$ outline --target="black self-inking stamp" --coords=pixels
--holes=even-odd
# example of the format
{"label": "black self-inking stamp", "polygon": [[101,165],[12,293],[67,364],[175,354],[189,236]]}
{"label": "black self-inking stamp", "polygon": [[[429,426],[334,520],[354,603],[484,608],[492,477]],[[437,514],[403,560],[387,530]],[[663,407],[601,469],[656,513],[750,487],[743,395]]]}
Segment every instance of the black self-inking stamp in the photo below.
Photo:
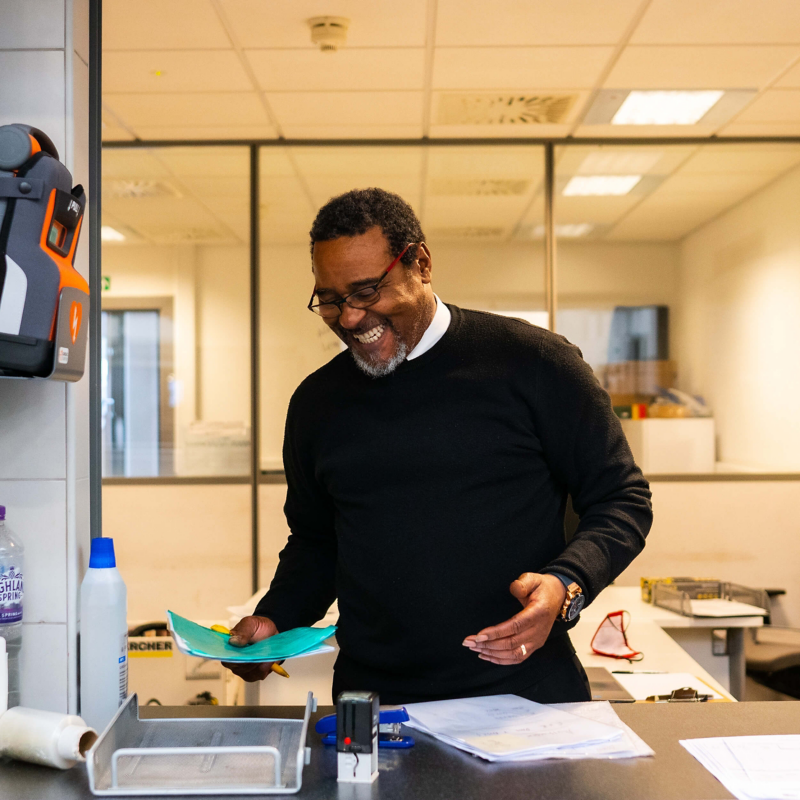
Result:
{"label": "black self-inking stamp", "polygon": [[379,695],[374,692],[354,691],[345,691],[340,694],[337,700],[337,742],[338,782],[371,783],[378,777],[378,770]]}

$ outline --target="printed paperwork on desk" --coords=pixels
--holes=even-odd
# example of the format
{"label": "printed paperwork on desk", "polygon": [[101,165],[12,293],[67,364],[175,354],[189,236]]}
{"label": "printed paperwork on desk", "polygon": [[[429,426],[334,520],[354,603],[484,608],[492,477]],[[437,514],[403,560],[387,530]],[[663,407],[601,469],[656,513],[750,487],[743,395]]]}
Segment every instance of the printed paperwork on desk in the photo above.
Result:
{"label": "printed paperwork on desk", "polygon": [[331,652],[335,649],[322,643],[335,634],[336,626],[320,628],[298,628],[283,632],[262,641],[243,647],[233,647],[228,642],[229,636],[209,629],[167,610],[169,628],[178,649],[185,654],[212,660],[252,663],[280,661]]}
{"label": "printed paperwork on desk", "polygon": [[489,761],[529,761],[549,759],[601,758],[610,759],[654,755],[653,751],[627,726],[621,721],[607,702],[595,702],[549,705],[539,704],[514,695],[493,696],[410,704],[405,706],[410,718],[406,725],[431,735],[443,742]]}
{"label": "printed paperwork on desk", "polygon": [[800,800],[800,735],[761,735],[680,740],[680,744],[723,784],[727,790],[741,800]]}

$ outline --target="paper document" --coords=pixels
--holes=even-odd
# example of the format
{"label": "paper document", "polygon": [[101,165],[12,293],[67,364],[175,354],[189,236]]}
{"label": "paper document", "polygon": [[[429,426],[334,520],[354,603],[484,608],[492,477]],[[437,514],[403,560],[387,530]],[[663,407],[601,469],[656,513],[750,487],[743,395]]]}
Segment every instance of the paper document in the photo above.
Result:
{"label": "paper document", "polygon": [[631,673],[614,673],[614,676],[623,687],[638,701],[645,700],[650,696],[666,695],[671,694],[674,690],[688,687],[696,690],[698,694],[710,694],[713,699],[725,699],[724,696],[700,679],[689,673],[656,673],[635,672]]}
{"label": "paper document", "polygon": [[228,643],[229,636],[209,629],[167,610],[169,628],[178,649],[185,654],[213,660],[253,663],[277,661],[331,652],[335,649],[322,643],[336,632],[336,626],[320,628],[298,628],[281,633],[257,643],[243,647],[233,647]]}
{"label": "paper document", "polygon": [[411,704],[405,705],[410,718],[406,725],[429,734],[446,743],[490,761],[523,761],[556,758],[616,758],[652,754],[651,750],[622,723],[607,703],[566,704],[561,706],[543,705],[513,695],[494,696]]}
{"label": "paper document", "polygon": [[768,613],[765,609],[752,605],[740,602],[718,598],[691,600],[691,607],[693,616],[702,617],[712,617],[716,618],[729,617],[758,616],[764,616]]}
{"label": "paper document", "polygon": [[800,800],[800,735],[772,735],[768,736],[744,736],[683,740],[679,743],[722,783],[728,791],[741,800]]}

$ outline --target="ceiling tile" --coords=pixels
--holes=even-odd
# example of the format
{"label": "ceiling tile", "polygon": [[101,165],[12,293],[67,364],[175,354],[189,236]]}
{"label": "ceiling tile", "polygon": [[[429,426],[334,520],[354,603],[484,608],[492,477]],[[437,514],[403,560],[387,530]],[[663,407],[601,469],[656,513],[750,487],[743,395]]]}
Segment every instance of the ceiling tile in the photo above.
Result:
{"label": "ceiling tile", "polygon": [[704,0],[653,0],[631,39],[632,44],[747,44],[800,43],[800,4],[795,0]]}
{"label": "ceiling tile", "polygon": [[[273,222],[266,222],[260,226],[260,240],[262,245],[279,244],[302,244],[308,247],[309,239],[309,232],[314,215],[309,215],[308,219],[304,220],[298,218]],[[268,278],[270,265],[275,263],[267,252],[262,259],[262,265],[268,270],[264,273]],[[312,289],[310,270],[311,264],[309,256],[309,295]]]}
{"label": "ceiling tile", "polygon": [[522,146],[434,147],[430,149],[428,159],[428,178],[450,177],[481,178],[492,179],[511,178],[537,180],[541,178],[544,172],[544,148],[540,146]]}
{"label": "ceiling tile", "polygon": [[306,92],[302,93],[269,93],[267,97],[280,125],[351,125],[370,124],[374,125],[407,124],[422,120],[422,92]]}
{"label": "ceiling tile", "polygon": [[102,124],[102,139],[104,142],[117,141],[130,141],[135,138],[130,132],[123,128],[115,125],[109,124],[104,121]]}
{"label": "ceiling tile", "polygon": [[259,170],[263,180],[269,177],[296,177],[296,171],[292,160],[291,160],[288,148],[280,146],[266,146],[259,149]]}
{"label": "ceiling tile", "polygon": [[142,125],[135,128],[138,138],[145,141],[206,140],[243,140],[269,140],[278,138],[276,130],[268,125],[234,126],[207,126],[198,124],[190,126],[160,126]]}
{"label": "ceiling tile", "polygon": [[785,123],[774,122],[770,123],[739,123],[738,121],[730,124],[723,129],[718,134],[720,138],[728,137],[751,136],[790,136],[795,137],[800,136],[800,121]]}
{"label": "ceiling tile", "polygon": [[700,147],[697,152],[681,169],[681,175],[697,175],[742,174],[753,173],[773,176],[785,171],[800,163],[800,144],[754,144],[750,145],[738,144],[722,145],[716,144]]}
{"label": "ceiling tile", "polygon": [[786,46],[679,46],[629,46],[623,52],[604,84],[605,88],[666,89],[709,89],[760,88],[768,84],[800,54],[800,47]]}
{"label": "ceiling tile", "polygon": [[467,138],[484,139],[501,138],[505,139],[524,138],[538,139],[559,138],[567,136],[571,129],[571,125],[567,124],[552,125],[548,124],[532,124],[522,126],[500,125],[431,125],[430,132],[430,137],[439,139],[454,138]]}
{"label": "ceiling tile", "polygon": [[525,199],[517,197],[429,197],[425,201],[425,225],[432,230],[441,228],[469,226],[492,227],[501,227],[506,234],[519,218],[523,211],[526,203]]}
{"label": "ceiling tile", "polygon": [[103,199],[104,208],[108,208],[111,214],[137,230],[142,230],[146,227],[156,227],[162,231],[172,227],[188,227],[187,220],[195,227],[214,225],[214,218],[210,211],[194,198],[188,196],[180,197],[161,197],[136,199],[116,198],[106,193]]}
{"label": "ceiling tile", "polygon": [[103,51],[120,50],[142,50],[230,48],[231,43],[209,0],[134,0],[103,0]]}
{"label": "ceiling tile", "polygon": [[768,173],[752,173],[684,174],[680,172],[666,179],[658,189],[659,196],[666,197],[672,195],[691,195],[696,197],[705,194],[715,194],[724,193],[728,195],[732,203],[757,190],[773,177]]}
{"label": "ceiling tile", "polygon": [[580,125],[573,134],[576,139],[584,137],[589,138],[603,138],[618,139],[623,141],[627,138],[634,138],[638,139],[653,138],[709,137],[716,132],[716,128],[708,125],[697,124],[693,125],[623,125],[602,124],[598,125]]}
{"label": "ceiling tile", "polygon": [[355,189],[378,188],[397,194],[407,201],[413,207],[418,207],[419,193],[419,179],[415,176],[379,175],[362,173],[348,176],[338,176],[312,177],[305,179],[313,198],[319,207],[332,198]]}
{"label": "ceiling tile", "polygon": [[435,53],[432,85],[434,89],[494,89],[499,88],[529,90],[533,87],[548,87],[552,89],[592,88],[613,52],[612,47],[489,47],[473,48],[438,48]]}
{"label": "ceiling tile", "polygon": [[608,234],[607,238],[617,240],[676,240],[682,238],[722,212],[731,205],[731,199],[724,193],[708,193],[698,197],[673,195],[660,197],[657,193],[646,200],[629,214]]}
{"label": "ceiling tile", "polygon": [[422,122],[414,124],[376,125],[364,124],[360,125],[295,125],[289,124],[282,126],[283,135],[288,139],[418,139],[422,137]]}
{"label": "ceiling tile", "polygon": [[252,93],[145,94],[105,94],[104,101],[119,118],[138,133],[138,126],[161,127],[179,127],[204,126],[218,120],[226,126],[269,125],[268,117],[257,95]]}
{"label": "ceiling tile", "polygon": [[110,179],[127,179],[150,180],[169,177],[171,173],[163,163],[155,157],[151,151],[143,148],[133,148],[129,149],[102,149],[102,177],[104,181]]}
{"label": "ceiling tile", "polygon": [[180,184],[187,192],[214,205],[226,205],[240,199],[249,200],[249,181],[247,177],[217,177],[184,177],[180,178]]}
{"label": "ceiling tile", "polygon": [[559,148],[556,165],[556,175],[561,176],[569,176],[577,174],[635,174],[666,175],[672,173],[697,147],[689,145],[642,145],[630,146],[618,145],[600,146],[576,145]]}
{"label": "ceiling tile", "polygon": [[354,175],[368,176],[366,175],[418,178],[422,164],[423,152],[420,147],[334,147],[328,148],[306,147],[294,147],[291,151],[301,175],[305,177],[324,176],[348,177]]}
{"label": "ceiling tile", "polygon": [[600,197],[582,196],[568,196],[558,195],[555,199],[555,224],[589,223],[598,224],[612,224],[642,200],[641,195],[629,194],[621,196],[604,196]]}
{"label": "ceiling tile", "polygon": [[441,46],[499,45],[567,45],[616,44],[630,23],[641,2],[637,0],[571,0],[564,2],[557,0],[495,0],[491,4],[481,0],[439,0],[437,10],[437,26],[436,45]]}
{"label": "ceiling tile", "polygon": [[146,51],[110,51],[103,54],[103,89],[105,93],[126,92],[168,93],[183,92],[250,91],[253,87],[234,50],[180,50],[162,51],[150,50]]}
{"label": "ceiling tile", "polygon": [[735,118],[735,123],[762,123],[766,122],[787,123],[800,122],[800,90],[784,89],[780,90],[769,90],[759,96]]}
{"label": "ceiling tile", "polygon": [[786,73],[781,79],[776,82],[772,88],[800,88],[800,64],[797,64]]}
{"label": "ceiling tile", "polygon": [[306,20],[312,17],[325,15],[342,16],[351,20],[346,47],[420,47],[425,45],[426,0],[404,0],[400,2],[375,2],[371,0],[295,0],[291,2],[265,2],[261,0],[220,0],[220,4],[243,48],[314,48]]}
{"label": "ceiling tile", "polygon": [[154,156],[169,169],[172,174],[180,178],[225,178],[232,177],[247,182],[249,178],[249,151],[241,147],[165,147],[153,150]]}
{"label": "ceiling tile", "polygon": [[263,50],[249,50],[246,54],[262,89],[270,91],[422,90],[423,86],[424,48],[367,49],[344,49],[331,54],[309,49]]}

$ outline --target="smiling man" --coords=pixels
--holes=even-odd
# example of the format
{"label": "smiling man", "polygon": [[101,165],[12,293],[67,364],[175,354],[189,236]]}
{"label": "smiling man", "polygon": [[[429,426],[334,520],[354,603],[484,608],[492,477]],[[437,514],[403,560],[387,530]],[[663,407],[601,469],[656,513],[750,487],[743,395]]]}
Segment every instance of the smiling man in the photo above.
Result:
{"label": "smiling man", "polygon": [[[590,699],[586,677],[567,634],[581,608],[615,578],[642,549],[652,518],[649,487],[635,463],[609,400],[578,351],[563,338],[524,322],[443,304],[431,290],[432,258],[414,211],[398,196],[373,188],[337,196],[320,210],[311,231],[314,290],[309,306],[349,348],[302,382],[289,404],[284,445],[287,494],[285,510],[291,533],[270,588],[255,612],[235,626],[230,643],[243,646],[281,631],[316,623],[338,597],[340,616],[333,696],[346,689],[377,690],[385,704],[511,692],[543,703]],[[568,543],[564,535],[564,514],[568,494],[581,522]],[[269,663],[231,667],[246,680],[260,680],[270,672]]]}

